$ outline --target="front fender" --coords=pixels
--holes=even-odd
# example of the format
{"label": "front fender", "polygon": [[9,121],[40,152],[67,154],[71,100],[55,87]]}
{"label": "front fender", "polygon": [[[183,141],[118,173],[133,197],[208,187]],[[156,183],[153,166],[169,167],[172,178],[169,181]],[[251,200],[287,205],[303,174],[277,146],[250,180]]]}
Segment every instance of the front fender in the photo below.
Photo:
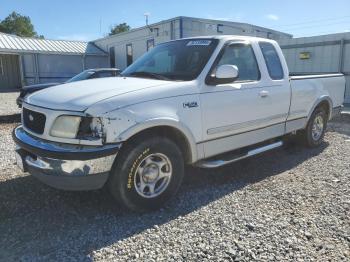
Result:
{"label": "front fender", "polygon": [[191,162],[195,162],[198,159],[197,150],[195,139],[192,133],[189,128],[182,123],[178,119],[170,118],[152,118],[135,124],[120,134],[117,139],[119,141],[126,141],[135,135],[141,132],[150,128],[159,127],[170,127],[175,129],[183,134],[186,138],[191,150]]}

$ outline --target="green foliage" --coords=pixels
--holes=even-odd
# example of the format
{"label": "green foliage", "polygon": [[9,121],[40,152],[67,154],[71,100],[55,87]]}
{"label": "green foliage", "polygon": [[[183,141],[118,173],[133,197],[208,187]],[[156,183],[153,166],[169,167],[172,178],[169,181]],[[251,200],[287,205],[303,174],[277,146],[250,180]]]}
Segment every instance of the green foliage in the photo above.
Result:
{"label": "green foliage", "polygon": [[123,23],[116,25],[111,28],[111,33],[110,31],[109,35],[113,35],[128,31],[132,28],[128,25],[129,24]]}
{"label": "green foliage", "polygon": [[0,22],[0,32],[17,35],[17,36],[28,37],[34,37],[43,38],[45,37],[41,35],[39,36],[34,29],[34,27],[32,23],[31,24],[31,20],[28,16],[24,16],[18,13],[13,11],[13,12]]}

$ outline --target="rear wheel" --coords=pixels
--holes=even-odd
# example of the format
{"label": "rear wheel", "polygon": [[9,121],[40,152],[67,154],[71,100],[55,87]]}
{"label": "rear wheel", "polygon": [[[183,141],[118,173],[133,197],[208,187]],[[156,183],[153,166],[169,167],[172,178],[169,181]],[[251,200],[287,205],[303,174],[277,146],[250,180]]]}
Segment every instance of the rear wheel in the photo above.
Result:
{"label": "rear wheel", "polygon": [[310,118],[306,128],[301,133],[301,138],[305,145],[309,147],[316,147],[320,145],[322,143],[324,135],[326,130],[328,117],[327,118],[327,113],[325,109],[321,107],[317,108],[316,108]]}
{"label": "rear wheel", "polygon": [[181,184],[184,174],[184,161],[180,150],[174,142],[166,138],[160,137],[145,139],[138,139],[127,145],[118,157],[115,167],[111,174],[108,184],[110,191],[116,200],[129,209],[136,211],[146,211],[159,208],[170,198],[177,192]]}

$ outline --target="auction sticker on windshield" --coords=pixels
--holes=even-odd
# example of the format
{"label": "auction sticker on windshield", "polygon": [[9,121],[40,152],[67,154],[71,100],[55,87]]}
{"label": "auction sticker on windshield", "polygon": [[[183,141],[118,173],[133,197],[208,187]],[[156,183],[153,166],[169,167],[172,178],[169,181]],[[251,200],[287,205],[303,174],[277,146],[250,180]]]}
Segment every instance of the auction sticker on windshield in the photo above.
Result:
{"label": "auction sticker on windshield", "polygon": [[193,41],[189,41],[187,44],[187,46],[208,46],[212,43],[211,42],[210,40],[191,40]]}

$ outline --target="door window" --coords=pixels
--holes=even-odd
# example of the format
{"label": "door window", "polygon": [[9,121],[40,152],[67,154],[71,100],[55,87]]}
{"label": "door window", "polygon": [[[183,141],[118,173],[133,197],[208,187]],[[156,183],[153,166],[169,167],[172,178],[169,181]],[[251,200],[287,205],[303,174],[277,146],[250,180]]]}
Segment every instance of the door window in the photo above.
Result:
{"label": "door window", "polygon": [[126,47],[126,54],[127,62],[127,66],[131,65],[133,62],[133,51],[132,44],[127,44]]}
{"label": "door window", "polygon": [[148,51],[154,47],[154,39],[151,39],[147,40],[147,51]]}
{"label": "door window", "polygon": [[271,43],[265,42],[260,42],[259,45],[264,57],[267,68],[271,79],[276,80],[280,80],[284,78],[283,68],[282,67],[280,59],[275,48]]}
{"label": "door window", "polygon": [[115,66],[115,49],[114,47],[110,47],[109,49],[110,61],[110,65],[113,69]]}
{"label": "door window", "polygon": [[232,44],[226,47],[219,61],[217,66],[226,64],[233,65],[237,66],[239,72],[239,76],[237,81],[255,81],[260,79],[260,73],[253,49],[249,44],[240,43],[238,44]]}

